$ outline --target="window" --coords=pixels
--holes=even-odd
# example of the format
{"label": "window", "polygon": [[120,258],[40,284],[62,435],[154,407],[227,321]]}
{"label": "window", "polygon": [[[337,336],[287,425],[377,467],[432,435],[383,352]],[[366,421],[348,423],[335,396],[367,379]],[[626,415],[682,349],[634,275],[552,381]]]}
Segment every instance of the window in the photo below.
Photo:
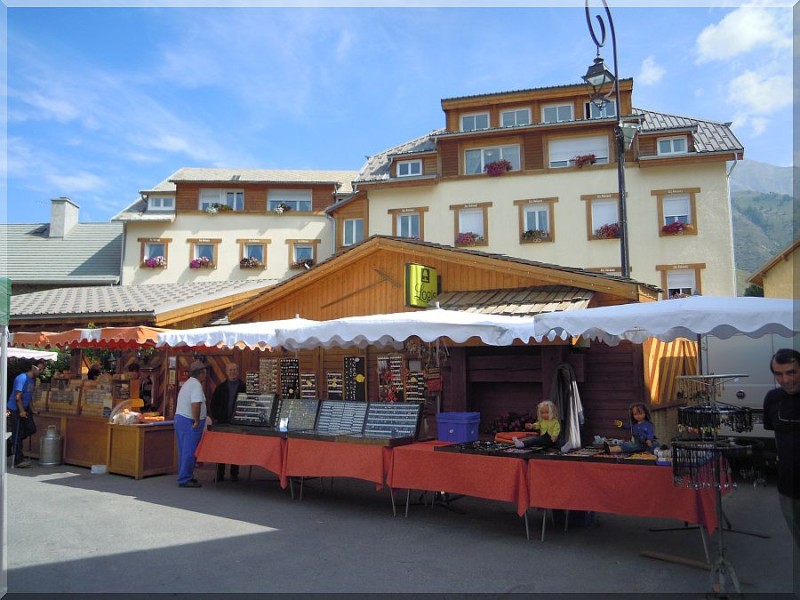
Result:
{"label": "window", "polygon": [[285,240],[289,247],[289,266],[293,269],[300,269],[309,268],[318,262],[317,247],[320,241],[316,239],[292,240]]}
{"label": "window", "polygon": [[167,238],[138,238],[140,245],[140,262],[141,266],[151,268],[162,268],[167,267],[169,256],[169,245],[172,240]]}
{"label": "window", "polygon": [[397,216],[397,236],[418,239],[420,238],[420,214],[401,214]]}
{"label": "window", "polygon": [[358,243],[364,239],[363,232],[364,221],[361,217],[357,219],[345,219],[343,222],[343,246],[349,246]]}
{"label": "window", "polygon": [[651,195],[655,196],[658,203],[658,223],[660,236],[666,236],[680,234],[697,234],[696,201],[696,196],[701,188],[682,188],[680,189],[656,190],[651,191]]}
{"label": "window", "polygon": [[222,206],[234,211],[242,211],[244,208],[244,191],[217,190],[211,189],[201,189],[199,207],[200,210],[206,210],[212,207],[212,205]]}
{"label": "window", "polygon": [[687,153],[687,140],[686,136],[676,136],[678,137],[658,138],[657,143],[658,155],[681,154]]}
{"label": "window", "polygon": [[479,113],[481,114],[463,115],[461,118],[461,131],[471,131],[487,129],[489,128],[489,113]]}
{"label": "window", "polygon": [[397,163],[397,177],[403,177],[418,176],[422,174],[422,160],[411,160],[409,161],[402,161]]}
{"label": "window", "polygon": [[482,203],[451,205],[450,209],[454,211],[454,225],[455,231],[454,246],[484,246],[488,245],[488,209],[492,206],[491,202]]}
{"label": "window", "polygon": [[278,207],[283,206],[285,210],[291,211],[308,212],[312,212],[312,191],[309,189],[296,190],[298,189],[270,189],[268,192],[268,211],[275,211]]}
{"label": "window", "polygon": [[663,296],[665,299],[670,298],[674,298],[697,294],[701,294],[701,270],[706,267],[706,263],[696,263],[692,264],[656,265],[655,269],[661,273],[661,286],[664,291]]}
{"label": "window", "polygon": [[554,242],[554,215],[553,204],[559,200],[556,198],[540,198],[514,201],[519,210],[519,238],[521,243]]}
{"label": "window", "polygon": [[548,143],[549,167],[554,168],[563,168],[575,165],[576,156],[594,155],[596,164],[607,164],[609,160],[609,145],[607,136],[593,136],[589,137],[551,139]]}
{"label": "window", "polygon": [[554,105],[544,106],[542,109],[542,122],[547,123],[570,121],[573,120],[573,104],[560,104],[558,105]]}
{"label": "window", "polygon": [[392,219],[392,236],[401,237],[424,240],[424,214],[429,209],[426,207],[416,208],[390,209],[388,211]]}
{"label": "window", "polygon": [[153,211],[172,211],[175,207],[175,198],[170,196],[158,196],[152,197],[152,196],[148,198],[148,210]]}
{"label": "window", "polygon": [[217,250],[222,239],[190,238],[186,240],[190,245],[190,260],[189,264],[190,268],[216,268],[218,261],[218,254]]}
{"label": "window", "polygon": [[526,108],[522,109],[518,109],[505,111],[501,112],[501,123],[502,127],[510,127],[528,125],[531,123],[530,110]]}
{"label": "window", "polygon": [[608,239],[614,239],[619,238],[620,234],[619,216],[618,209],[618,194],[614,193],[581,196],[581,200],[586,201],[587,219],[587,240]]}
{"label": "window", "polygon": [[511,170],[520,170],[520,149],[518,145],[485,148],[473,149],[465,151],[465,174],[480,174],[485,172],[486,164],[500,160],[507,160],[512,166]]}
{"label": "window", "polygon": [[596,119],[616,116],[616,100],[607,100],[600,109],[594,102],[589,101],[584,104],[584,115],[586,119]]}
{"label": "window", "polygon": [[240,250],[239,264],[241,269],[265,269],[267,266],[267,247],[271,240],[267,239],[238,239]]}

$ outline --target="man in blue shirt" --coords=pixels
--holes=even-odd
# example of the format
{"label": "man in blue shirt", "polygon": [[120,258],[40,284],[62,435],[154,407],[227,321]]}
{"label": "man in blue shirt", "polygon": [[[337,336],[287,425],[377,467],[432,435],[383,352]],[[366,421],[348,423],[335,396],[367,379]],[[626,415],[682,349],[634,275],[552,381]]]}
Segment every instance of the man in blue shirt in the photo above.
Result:
{"label": "man in blue shirt", "polygon": [[33,391],[35,386],[35,379],[39,372],[39,367],[31,362],[26,372],[21,373],[15,378],[10,396],[6,407],[10,411],[9,430],[12,435],[11,441],[14,458],[14,466],[20,468],[28,468],[32,464],[23,456],[22,442],[35,431],[32,416]]}

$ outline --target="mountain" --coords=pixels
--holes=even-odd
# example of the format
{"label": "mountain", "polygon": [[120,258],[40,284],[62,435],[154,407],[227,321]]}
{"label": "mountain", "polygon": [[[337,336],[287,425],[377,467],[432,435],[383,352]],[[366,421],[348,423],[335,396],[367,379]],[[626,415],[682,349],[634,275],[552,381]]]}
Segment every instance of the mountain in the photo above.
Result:
{"label": "mountain", "polygon": [[780,167],[750,160],[736,162],[730,178],[734,249],[737,271],[737,289],[740,294],[746,285],[746,279],[791,242],[793,234],[793,214],[794,208],[792,191],[793,167]]}

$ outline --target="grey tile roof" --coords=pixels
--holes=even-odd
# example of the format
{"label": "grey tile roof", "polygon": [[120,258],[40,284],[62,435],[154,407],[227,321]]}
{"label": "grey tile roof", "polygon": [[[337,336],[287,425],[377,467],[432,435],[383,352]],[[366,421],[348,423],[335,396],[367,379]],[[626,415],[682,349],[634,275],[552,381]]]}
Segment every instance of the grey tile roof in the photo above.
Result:
{"label": "grey tile roof", "polygon": [[730,128],[730,123],[725,123],[662,113],[635,108],[632,112],[642,118],[640,133],[644,135],[656,133],[668,133],[672,130],[684,130],[689,129],[693,131],[695,151],[701,153],[742,151],[743,147]]}
{"label": "grey tile roof", "polygon": [[339,194],[353,193],[351,183],[358,173],[354,170],[290,170],[256,169],[204,168],[182,168],[170,177],[171,182],[224,182],[261,183],[280,183],[331,184],[340,183]]}
{"label": "grey tile roof", "polygon": [[444,133],[445,129],[440,129],[389,149],[374,155],[368,158],[367,162],[358,174],[356,182],[362,182],[388,180],[390,177],[390,168],[392,159],[399,155],[411,155],[419,153],[431,152],[436,150],[436,144],[435,137],[440,134]]}
{"label": "grey tile roof", "polygon": [[151,319],[159,314],[253,290],[265,289],[274,284],[274,280],[252,281],[231,281],[114,286],[94,286],[74,288],[62,288],[11,296],[11,320],[25,317],[54,318],[62,317],[66,319],[78,316],[98,316],[111,317],[126,316]]}
{"label": "grey tile roof", "polygon": [[33,224],[0,224],[0,238],[7,244],[8,252],[6,275],[14,282],[30,284],[68,284],[86,285],[119,283],[120,276],[123,229],[120,223],[79,223],[63,238],[49,238],[50,225],[46,223]]}
{"label": "grey tile roof", "polygon": [[518,316],[528,316],[542,313],[587,308],[594,294],[592,291],[568,286],[540,286],[525,288],[481,290],[482,291],[461,291],[445,292],[438,295],[436,300],[441,308],[483,314]]}
{"label": "grey tile roof", "polygon": [[177,214],[173,211],[147,211],[147,200],[139,198],[110,219],[113,222],[128,222],[132,221],[141,222],[171,222],[175,220]]}

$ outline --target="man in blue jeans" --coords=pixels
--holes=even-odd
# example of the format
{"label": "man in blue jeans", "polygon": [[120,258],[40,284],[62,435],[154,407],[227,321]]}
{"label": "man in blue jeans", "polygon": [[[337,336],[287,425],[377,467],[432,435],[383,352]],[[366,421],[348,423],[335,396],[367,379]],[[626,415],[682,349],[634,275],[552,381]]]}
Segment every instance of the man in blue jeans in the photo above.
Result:
{"label": "man in blue jeans", "polygon": [[8,421],[8,431],[12,434],[11,443],[14,460],[14,466],[18,468],[28,468],[32,464],[23,456],[23,440],[31,435],[33,430],[32,409],[32,402],[35,379],[39,372],[39,368],[35,363],[31,363],[26,371],[20,374],[15,378],[10,396],[7,403],[7,407],[10,417]]}
{"label": "man in blue jeans", "polygon": [[180,389],[177,400],[175,419],[175,426],[178,454],[178,483],[180,487],[193,488],[198,488],[202,485],[194,478],[194,469],[196,461],[195,452],[204,432],[206,417],[206,399],[204,391],[204,385],[207,378],[208,365],[198,360],[194,360],[189,367],[189,378]]}

